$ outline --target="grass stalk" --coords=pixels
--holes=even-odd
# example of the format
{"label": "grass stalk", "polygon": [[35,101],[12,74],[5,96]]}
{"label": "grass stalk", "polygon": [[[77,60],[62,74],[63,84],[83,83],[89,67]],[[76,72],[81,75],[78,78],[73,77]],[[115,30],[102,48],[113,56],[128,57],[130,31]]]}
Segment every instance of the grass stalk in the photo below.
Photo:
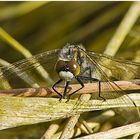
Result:
{"label": "grass stalk", "polygon": [[114,35],[108,44],[104,52],[106,54],[114,56],[120,47],[125,38],[132,28],[137,20],[140,14],[140,2],[134,2],[127,13],[126,14],[124,18],[121,22]]}

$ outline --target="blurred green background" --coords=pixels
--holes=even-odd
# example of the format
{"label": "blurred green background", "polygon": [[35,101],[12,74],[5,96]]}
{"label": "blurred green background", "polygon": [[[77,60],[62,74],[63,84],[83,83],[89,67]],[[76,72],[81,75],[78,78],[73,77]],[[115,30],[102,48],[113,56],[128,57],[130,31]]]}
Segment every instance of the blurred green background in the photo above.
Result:
{"label": "blurred green background", "polygon": [[[67,43],[83,44],[86,48],[86,49],[101,53],[105,50],[105,48],[124,16],[128,10],[132,3],[132,2],[98,2],[91,2],[0,2],[0,26],[15,39],[26,48],[33,54],[36,54],[45,51],[63,47]],[[138,50],[140,42],[140,36],[139,38],[140,30],[140,25],[139,27],[140,20],[137,20],[135,25],[124,41],[121,47],[121,50],[118,54],[119,56],[128,58],[129,59]],[[7,42],[0,39],[0,56],[9,62],[13,62],[23,58],[18,52],[11,48]]]}

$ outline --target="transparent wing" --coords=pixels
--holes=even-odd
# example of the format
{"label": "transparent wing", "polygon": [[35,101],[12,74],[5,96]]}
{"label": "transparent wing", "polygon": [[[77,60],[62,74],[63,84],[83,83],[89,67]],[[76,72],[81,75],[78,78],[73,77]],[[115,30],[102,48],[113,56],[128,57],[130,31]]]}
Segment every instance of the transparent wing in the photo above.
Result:
{"label": "transparent wing", "polygon": [[[19,61],[15,63],[8,65],[10,66],[5,66],[0,68],[1,69],[0,74],[1,84],[1,88],[3,87],[2,83],[5,81],[9,82],[9,83],[12,87],[13,88],[28,87],[30,82],[29,83],[30,78],[32,78],[35,83],[38,82],[39,82],[39,85],[44,86],[51,84],[51,83],[44,78],[41,79],[38,72],[37,71],[38,69],[41,73],[41,75],[46,75],[52,79],[55,80],[56,74],[54,71],[54,67],[56,62],[58,58],[59,49],[55,49],[57,50],[48,51],[43,53],[41,53],[30,58]],[[43,67],[44,69],[44,71],[40,71],[40,67]],[[28,84],[27,82],[28,80]]]}
{"label": "transparent wing", "polygon": [[105,71],[107,76],[113,78],[117,80],[124,80],[135,79],[139,79],[140,77],[140,63],[124,60],[120,59],[116,59],[110,56],[105,55],[101,54],[93,53],[95,52],[89,52],[88,50],[88,55],[90,56],[92,60],[99,64],[101,68]]}
{"label": "transparent wing", "polygon": [[[129,122],[131,121],[133,121],[131,122],[140,120],[139,111],[136,107],[136,106],[132,99],[112,80],[128,80],[136,78],[140,78],[140,64],[138,63],[120,60],[118,60],[108,56],[99,54],[96,54],[92,52],[85,52],[86,56],[87,54],[87,60],[89,64],[90,62],[93,68],[93,72],[92,76],[95,78],[99,79],[102,82],[106,82],[105,86],[109,88],[110,90],[110,92],[105,92],[101,90],[101,96],[107,100],[104,102],[108,102],[109,105],[110,100],[113,99],[114,103],[115,104],[119,105],[120,102],[126,106],[128,107],[126,108],[121,108],[124,106],[120,106],[122,113],[122,109],[127,114],[125,117],[127,120],[128,122],[128,113],[130,115],[135,112],[135,114]],[[97,92],[96,94],[92,94],[92,100],[101,99],[100,97],[99,99],[99,93]],[[75,104],[74,109],[78,108],[78,106],[82,105],[82,102],[78,101],[76,105]],[[120,113],[119,109],[115,109],[115,112]],[[100,108],[100,106],[97,107]],[[122,115],[123,117],[125,116],[123,115]],[[101,86],[102,88],[102,83]],[[101,104],[103,103],[102,101]],[[133,109],[132,107],[133,105]]]}
{"label": "transparent wing", "polygon": [[[88,53],[91,59],[92,59],[93,65],[95,64],[97,76],[101,77],[101,81],[107,81],[106,87],[107,86],[112,90],[110,91],[114,90],[114,92],[106,93],[104,94],[103,92],[105,98],[119,98],[125,105],[129,105],[128,106],[127,108],[121,108],[121,112],[120,109],[115,109],[116,112],[120,114],[130,122],[136,121],[140,120],[139,110],[136,106],[132,99],[122,90],[121,90],[119,86],[113,82],[113,79],[118,80],[124,80],[139,79],[140,77],[140,63],[116,59],[113,58],[108,56],[99,54],[94,54],[93,52],[89,52],[91,53]],[[129,114],[131,115],[132,113],[135,114],[131,119],[132,120],[128,120],[130,118],[126,116]],[[129,106],[133,104],[134,108],[130,108]],[[122,113],[122,109],[123,111],[125,113]],[[108,72],[109,70],[109,74]]]}

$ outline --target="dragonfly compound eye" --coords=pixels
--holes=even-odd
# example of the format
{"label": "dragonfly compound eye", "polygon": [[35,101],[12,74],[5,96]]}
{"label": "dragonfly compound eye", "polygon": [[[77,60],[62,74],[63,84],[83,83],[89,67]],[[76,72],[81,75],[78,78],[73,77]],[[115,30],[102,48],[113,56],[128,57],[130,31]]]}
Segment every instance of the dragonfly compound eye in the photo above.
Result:
{"label": "dragonfly compound eye", "polygon": [[80,67],[78,63],[74,60],[72,60],[68,62],[67,66],[68,66],[70,70],[73,74],[75,76],[79,75],[80,71]]}
{"label": "dragonfly compound eye", "polygon": [[73,59],[74,60],[69,61],[65,61],[61,60],[57,61],[56,66],[55,64],[55,69],[57,73],[61,72],[62,71],[67,71],[71,72],[74,76],[77,76],[80,72],[80,67],[78,63]]}
{"label": "dragonfly compound eye", "polygon": [[60,60],[59,60],[56,62],[55,69],[58,74],[59,72],[64,70],[66,66],[66,61]]}

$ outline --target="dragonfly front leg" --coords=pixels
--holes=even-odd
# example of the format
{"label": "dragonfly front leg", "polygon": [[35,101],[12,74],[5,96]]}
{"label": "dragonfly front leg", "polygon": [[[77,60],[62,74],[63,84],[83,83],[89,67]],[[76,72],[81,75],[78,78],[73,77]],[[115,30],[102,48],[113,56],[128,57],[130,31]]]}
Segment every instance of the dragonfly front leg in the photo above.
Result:
{"label": "dragonfly front leg", "polygon": [[65,83],[65,87],[63,95],[64,100],[65,99],[70,98],[67,96],[67,92],[68,86],[70,82],[71,81],[66,81]]}
{"label": "dragonfly front leg", "polygon": [[59,98],[60,102],[61,100],[63,96],[62,97],[61,93],[58,92],[55,88],[55,87],[64,80],[61,79],[57,81],[52,87],[52,89],[60,96],[60,100]]}
{"label": "dragonfly front leg", "polygon": [[79,77],[75,77],[75,78],[79,83],[81,86],[80,88],[70,94],[69,95],[69,99],[70,97],[71,96],[75,93],[82,89],[84,87],[84,83],[83,82]]}

